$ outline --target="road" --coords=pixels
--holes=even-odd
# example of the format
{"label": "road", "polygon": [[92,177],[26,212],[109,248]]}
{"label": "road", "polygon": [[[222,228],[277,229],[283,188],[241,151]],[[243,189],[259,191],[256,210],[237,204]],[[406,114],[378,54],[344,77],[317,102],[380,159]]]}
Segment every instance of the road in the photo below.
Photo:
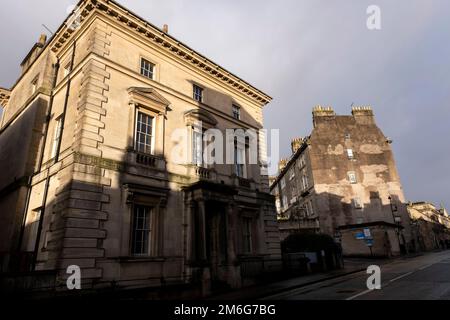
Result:
{"label": "road", "polygon": [[381,289],[377,290],[369,290],[366,285],[367,279],[370,275],[365,272],[344,276],[339,278],[300,288],[291,290],[274,295],[266,297],[262,300],[434,300],[438,299],[445,300],[450,300],[450,251],[443,251],[430,253],[412,258],[405,258],[397,259],[390,263],[380,265],[381,271]]}

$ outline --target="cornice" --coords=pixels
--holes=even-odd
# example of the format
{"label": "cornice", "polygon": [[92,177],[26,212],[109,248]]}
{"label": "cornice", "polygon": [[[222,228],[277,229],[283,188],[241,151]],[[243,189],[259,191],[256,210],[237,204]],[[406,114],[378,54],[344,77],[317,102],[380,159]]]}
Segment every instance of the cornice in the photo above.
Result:
{"label": "cornice", "polygon": [[[95,11],[98,11],[109,16],[118,22],[149,40],[172,55],[172,56],[187,62],[201,72],[220,81],[225,84],[230,88],[239,91],[262,106],[270,102],[273,98],[238,77],[171,36],[115,2],[110,0],[83,0],[78,4],[79,22],[81,25],[85,19]],[[71,38],[74,32],[65,25],[71,16],[69,16],[64,22],[60,28],[50,41],[50,49],[56,53],[61,50],[64,46]]]}
{"label": "cornice", "polygon": [[3,88],[0,87],[0,105],[6,107],[10,97],[11,93],[11,91],[7,89]]}

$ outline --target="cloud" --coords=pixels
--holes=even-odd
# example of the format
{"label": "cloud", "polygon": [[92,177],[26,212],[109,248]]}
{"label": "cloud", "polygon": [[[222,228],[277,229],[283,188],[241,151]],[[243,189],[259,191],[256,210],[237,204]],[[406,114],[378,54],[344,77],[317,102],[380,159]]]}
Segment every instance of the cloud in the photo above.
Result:
{"label": "cloud", "polygon": [[[407,198],[414,201],[422,200],[445,203],[449,208],[450,172],[447,159],[450,155],[450,110],[449,106],[450,64],[449,20],[450,2],[443,0],[379,0],[375,1],[357,0],[336,1],[314,0],[259,1],[255,0],[235,1],[206,0],[196,1],[120,0],[122,4],[157,26],[169,24],[169,32],[177,38],[274,97],[274,101],[265,109],[265,125],[269,128],[280,128],[282,155],[288,155],[291,137],[308,135],[312,127],[311,110],[315,104],[332,105],[339,114],[349,114],[351,103],[374,106],[377,122],[384,132],[394,140],[393,148]],[[0,11],[0,25],[3,30],[15,30],[3,33],[3,42],[8,44],[0,47],[1,62],[0,85],[7,86],[12,84],[18,75],[18,65],[38,36],[44,23],[55,30],[65,17],[65,9],[72,1],[41,1],[37,7],[35,1],[23,0],[10,3],[8,9]],[[382,17],[382,31],[369,31],[366,27],[366,7],[372,4],[380,5]]]}

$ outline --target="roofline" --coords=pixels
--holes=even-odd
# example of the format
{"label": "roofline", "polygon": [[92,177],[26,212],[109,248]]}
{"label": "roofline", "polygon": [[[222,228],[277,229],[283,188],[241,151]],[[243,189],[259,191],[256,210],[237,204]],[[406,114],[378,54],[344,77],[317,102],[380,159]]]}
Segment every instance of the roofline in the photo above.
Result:
{"label": "roofline", "polygon": [[257,88],[233,73],[227,70],[216,63],[199,52],[193,49],[181,41],[177,40],[176,38],[172,36],[168,33],[166,33],[161,29],[140,16],[132,11],[128,9],[114,0],[94,0],[99,2],[106,1],[107,3],[111,3],[117,6],[123,10],[126,11],[148,25],[157,30],[162,34],[166,36],[194,53],[203,59],[219,68],[219,69],[232,76],[236,78],[244,84],[248,86],[260,94],[267,97],[266,98],[268,101],[265,104],[269,103],[273,98],[267,94]]}
{"label": "roofline", "polygon": [[[81,18],[83,22],[85,16],[96,9],[102,11],[101,6],[103,5],[108,9],[112,5],[125,12],[122,16],[129,15],[148,28],[154,29],[156,32],[155,36],[160,37],[164,48],[164,39],[170,48],[173,44],[167,43],[167,39],[171,41],[181,49],[187,53],[183,56],[190,55],[195,59],[188,59],[198,68],[202,69],[203,71],[211,74],[221,81],[246,95],[251,99],[256,100],[263,105],[268,104],[273,98],[219,65],[172,36],[128,9],[115,1],[111,0],[80,0],[73,11],[67,16],[54,34],[48,40],[39,54],[32,64],[36,62],[41,54],[49,47],[53,52],[57,52],[75,32],[68,29],[66,23],[75,11],[81,7]],[[23,75],[19,77],[11,88],[11,92],[22,77]],[[88,9],[90,3],[94,8]],[[193,61],[191,60],[197,60],[197,63]],[[58,42],[61,38],[65,38]],[[87,11],[86,15],[83,14]]]}
{"label": "roofline", "polygon": [[304,141],[301,145],[296,151],[296,152],[291,155],[289,160],[284,167],[280,172],[275,178],[272,184],[270,185],[269,190],[272,191],[274,187],[279,181],[286,173],[292,164],[299,156],[303,151],[307,149],[308,143],[310,136],[306,136],[308,137],[305,137]]}
{"label": "roofline", "polygon": [[22,67],[34,51],[37,47],[43,48],[45,45],[39,42],[36,42],[25,57],[20,64],[21,68]]}

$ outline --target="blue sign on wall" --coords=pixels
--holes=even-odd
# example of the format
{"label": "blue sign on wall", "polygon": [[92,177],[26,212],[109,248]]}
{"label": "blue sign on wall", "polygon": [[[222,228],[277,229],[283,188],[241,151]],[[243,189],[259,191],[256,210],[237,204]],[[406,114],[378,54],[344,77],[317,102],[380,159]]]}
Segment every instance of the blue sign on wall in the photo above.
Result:
{"label": "blue sign on wall", "polygon": [[360,232],[356,234],[356,238],[357,240],[361,240],[365,239],[364,233],[362,232]]}

